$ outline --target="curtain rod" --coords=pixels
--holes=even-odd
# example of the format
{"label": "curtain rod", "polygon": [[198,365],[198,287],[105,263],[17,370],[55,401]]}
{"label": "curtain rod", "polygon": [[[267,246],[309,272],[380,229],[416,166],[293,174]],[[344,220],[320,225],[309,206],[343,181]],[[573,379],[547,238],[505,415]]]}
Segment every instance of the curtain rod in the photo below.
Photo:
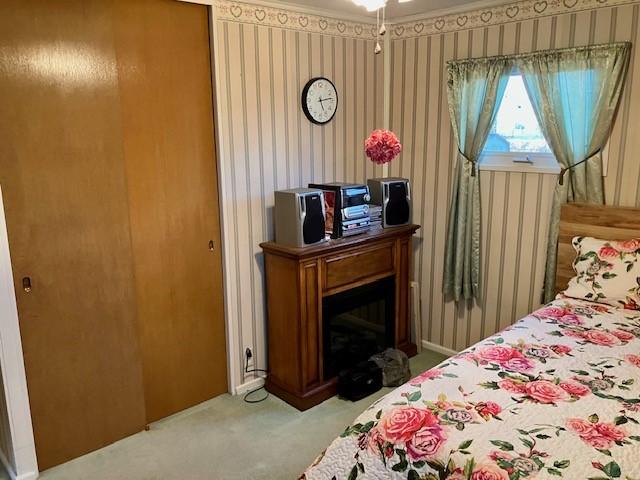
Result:
{"label": "curtain rod", "polygon": [[618,48],[622,49],[631,48],[632,44],[631,42],[613,42],[615,43],[610,43],[563,48],[557,49],[548,49],[525,53],[518,54],[502,55],[451,60],[446,62],[447,65],[458,64],[462,64],[472,62],[501,59],[516,59],[529,58],[544,55],[559,54],[578,51],[599,50]]}

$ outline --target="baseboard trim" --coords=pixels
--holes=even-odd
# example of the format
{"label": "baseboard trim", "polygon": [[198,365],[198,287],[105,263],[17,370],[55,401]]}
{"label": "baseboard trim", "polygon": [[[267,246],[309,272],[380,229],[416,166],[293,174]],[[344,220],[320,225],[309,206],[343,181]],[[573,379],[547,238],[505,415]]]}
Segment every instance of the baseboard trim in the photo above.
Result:
{"label": "baseboard trim", "polygon": [[234,395],[241,395],[246,393],[254,389],[262,387],[265,383],[264,377],[257,377],[243,383],[239,385],[235,388]]}
{"label": "baseboard trim", "polygon": [[15,480],[35,480],[39,477],[39,473],[37,472],[27,472],[29,473],[24,473],[19,475],[15,477]]}
{"label": "baseboard trim", "polygon": [[423,348],[439,353],[450,356],[456,356],[459,352],[442,346],[422,339],[422,344]]}

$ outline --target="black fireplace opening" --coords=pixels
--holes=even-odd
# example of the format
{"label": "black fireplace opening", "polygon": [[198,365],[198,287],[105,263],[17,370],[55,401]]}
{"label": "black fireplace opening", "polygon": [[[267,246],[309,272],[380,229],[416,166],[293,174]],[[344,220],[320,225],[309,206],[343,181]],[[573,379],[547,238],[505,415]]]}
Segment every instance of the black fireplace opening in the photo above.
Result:
{"label": "black fireplace opening", "polygon": [[335,377],[342,370],[350,368],[395,344],[395,277],[391,276],[378,281],[323,298],[323,339],[324,373],[325,378]]}

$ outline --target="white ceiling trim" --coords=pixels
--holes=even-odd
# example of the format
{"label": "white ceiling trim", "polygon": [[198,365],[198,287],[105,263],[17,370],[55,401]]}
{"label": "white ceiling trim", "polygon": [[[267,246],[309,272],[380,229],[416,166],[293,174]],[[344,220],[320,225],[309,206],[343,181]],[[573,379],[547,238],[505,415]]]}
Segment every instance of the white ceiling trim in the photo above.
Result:
{"label": "white ceiling trim", "polygon": [[[491,2],[479,2],[481,7],[471,10],[465,10],[453,13],[433,12],[403,21],[395,21],[391,30],[392,39],[399,39],[438,34],[483,27],[549,16],[627,4],[640,3],[640,0],[524,0],[496,6],[490,6]],[[482,4],[487,4],[483,9]]]}

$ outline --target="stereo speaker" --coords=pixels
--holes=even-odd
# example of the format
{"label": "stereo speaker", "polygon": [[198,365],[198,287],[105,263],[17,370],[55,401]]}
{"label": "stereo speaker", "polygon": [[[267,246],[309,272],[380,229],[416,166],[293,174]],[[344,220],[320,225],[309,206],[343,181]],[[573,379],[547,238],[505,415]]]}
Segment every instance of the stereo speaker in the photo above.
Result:
{"label": "stereo speaker", "polygon": [[285,190],[275,192],[275,241],[280,244],[297,247],[302,247],[319,243],[325,241],[325,213],[324,198],[322,190],[305,188]]}
{"label": "stereo speaker", "polygon": [[384,228],[408,224],[411,222],[411,197],[410,184],[408,179],[396,178],[379,178],[367,180],[371,196],[371,203],[382,207],[382,225]]}

